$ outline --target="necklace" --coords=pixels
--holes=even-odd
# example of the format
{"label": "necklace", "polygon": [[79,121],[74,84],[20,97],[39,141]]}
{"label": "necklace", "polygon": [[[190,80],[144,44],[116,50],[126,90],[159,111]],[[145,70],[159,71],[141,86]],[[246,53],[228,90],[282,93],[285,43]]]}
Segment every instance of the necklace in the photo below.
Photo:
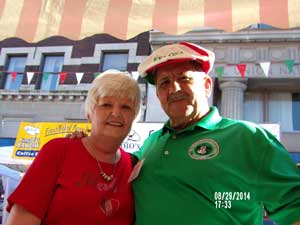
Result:
{"label": "necklace", "polygon": [[97,164],[100,171],[100,174],[103,179],[108,182],[112,181],[114,177],[115,167],[116,169],[116,162],[114,165],[113,171],[111,175],[106,174],[102,169],[101,165],[99,161],[99,160],[96,159]]}

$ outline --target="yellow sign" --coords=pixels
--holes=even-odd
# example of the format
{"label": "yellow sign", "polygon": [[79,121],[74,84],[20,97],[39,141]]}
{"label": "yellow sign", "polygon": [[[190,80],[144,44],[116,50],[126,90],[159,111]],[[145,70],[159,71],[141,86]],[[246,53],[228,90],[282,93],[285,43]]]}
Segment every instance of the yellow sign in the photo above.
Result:
{"label": "yellow sign", "polygon": [[60,122],[52,122],[54,123],[46,122],[35,123],[27,122],[21,122],[17,138],[15,143],[12,157],[15,158],[26,159],[33,160],[37,154],[44,144],[46,144],[49,140],[60,137],[64,137],[69,134],[75,131],[83,131],[88,134],[91,128],[91,124],[87,123]]}

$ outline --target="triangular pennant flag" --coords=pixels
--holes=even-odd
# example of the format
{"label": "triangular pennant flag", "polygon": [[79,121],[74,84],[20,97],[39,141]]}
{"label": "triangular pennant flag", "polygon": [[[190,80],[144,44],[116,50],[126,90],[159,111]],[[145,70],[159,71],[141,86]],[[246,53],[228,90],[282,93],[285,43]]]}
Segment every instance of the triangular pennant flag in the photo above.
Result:
{"label": "triangular pennant flag", "polygon": [[237,67],[242,77],[243,78],[244,78],[246,69],[246,64],[238,64]]}
{"label": "triangular pennant flag", "polygon": [[216,66],[215,71],[217,75],[219,80],[222,80],[223,73],[224,71],[224,67],[217,67]]}
{"label": "triangular pennant flag", "polygon": [[81,81],[84,74],[83,72],[76,72],[78,73],[74,73],[76,74],[77,83],[78,85]]}
{"label": "triangular pennant flag", "polygon": [[268,62],[261,62],[260,65],[266,77],[268,77],[269,70],[270,68],[270,64],[272,63]]}
{"label": "triangular pennant flag", "polygon": [[139,73],[136,71],[134,71],[130,74],[132,74],[132,77],[135,78],[133,79],[137,81],[139,76]]}
{"label": "triangular pennant flag", "polygon": [[34,72],[29,72],[25,73],[27,74],[27,81],[29,85],[34,75]]}
{"label": "triangular pennant flag", "polygon": [[48,80],[49,77],[49,73],[48,72],[44,72],[43,75],[43,80]]}
{"label": "triangular pennant flag", "polygon": [[287,66],[290,73],[293,71],[293,67],[295,62],[294,60],[286,60],[284,61],[286,65]]}
{"label": "triangular pennant flag", "polygon": [[67,76],[67,73],[66,72],[62,72],[59,74],[60,84],[64,84],[65,80]]}
{"label": "triangular pennant flag", "polygon": [[17,73],[15,72],[11,72],[10,74],[12,82],[14,82],[17,76]]}
{"label": "triangular pennant flag", "polygon": [[101,74],[99,73],[101,72],[97,72],[93,74],[94,78],[94,79]]}

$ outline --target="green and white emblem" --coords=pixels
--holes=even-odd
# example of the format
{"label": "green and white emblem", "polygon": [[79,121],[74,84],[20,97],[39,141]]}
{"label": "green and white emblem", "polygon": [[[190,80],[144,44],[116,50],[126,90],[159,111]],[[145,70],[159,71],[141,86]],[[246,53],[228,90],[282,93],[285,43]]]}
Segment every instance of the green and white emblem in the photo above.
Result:
{"label": "green and white emblem", "polygon": [[203,160],[210,159],[216,157],[219,153],[219,147],[216,141],[215,141],[211,139],[201,139],[191,145],[188,150],[188,153],[191,158],[198,160]]}

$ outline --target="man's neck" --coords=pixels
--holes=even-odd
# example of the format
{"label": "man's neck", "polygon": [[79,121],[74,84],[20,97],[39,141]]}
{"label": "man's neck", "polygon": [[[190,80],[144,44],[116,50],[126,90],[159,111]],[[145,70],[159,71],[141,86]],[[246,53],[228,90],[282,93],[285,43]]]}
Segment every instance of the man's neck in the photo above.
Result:
{"label": "man's neck", "polygon": [[204,112],[200,113],[197,115],[192,115],[188,117],[183,117],[182,119],[178,118],[172,120],[170,117],[170,126],[174,129],[178,131],[178,130],[182,130],[191,125],[199,121],[207,115],[210,111],[209,109]]}

